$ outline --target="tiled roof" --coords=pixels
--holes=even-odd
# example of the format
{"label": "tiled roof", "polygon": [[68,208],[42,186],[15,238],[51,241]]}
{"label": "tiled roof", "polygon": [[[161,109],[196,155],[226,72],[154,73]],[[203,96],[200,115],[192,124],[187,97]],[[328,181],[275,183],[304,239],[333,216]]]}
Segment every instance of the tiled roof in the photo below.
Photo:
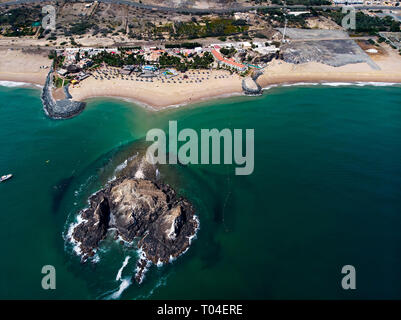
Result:
{"label": "tiled roof", "polygon": [[246,68],[246,66],[242,64],[238,63],[231,59],[227,59],[222,56],[221,53],[214,49],[213,48],[212,53],[216,59],[227,64],[229,64],[242,69],[242,68]]}

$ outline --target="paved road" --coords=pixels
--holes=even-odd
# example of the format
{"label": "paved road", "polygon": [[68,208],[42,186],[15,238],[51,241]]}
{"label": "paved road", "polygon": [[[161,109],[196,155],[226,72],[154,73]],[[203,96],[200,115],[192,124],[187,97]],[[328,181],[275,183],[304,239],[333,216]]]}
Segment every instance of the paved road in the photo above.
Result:
{"label": "paved road", "polygon": [[[287,6],[275,5],[265,6],[261,5],[253,6],[242,6],[219,9],[215,8],[208,9],[188,8],[171,7],[152,5],[148,5],[136,2],[125,0],[98,0],[98,2],[125,5],[143,9],[162,11],[175,12],[198,13],[219,13],[242,12],[254,10],[256,9],[271,8],[305,9],[307,6],[298,5],[292,6]],[[11,1],[0,4],[0,8],[9,5],[27,4],[32,3],[49,2],[49,0],[18,0],[14,1]],[[361,5],[357,6],[353,6],[358,10],[364,10],[368,9],[377,10],[401,10],[401,7],[373,6],[366,6]],[[314,8],[341,9],[341,7],[337,6],[311,6]],[[88,0],[83,0],[83,2],[93,2]]]}

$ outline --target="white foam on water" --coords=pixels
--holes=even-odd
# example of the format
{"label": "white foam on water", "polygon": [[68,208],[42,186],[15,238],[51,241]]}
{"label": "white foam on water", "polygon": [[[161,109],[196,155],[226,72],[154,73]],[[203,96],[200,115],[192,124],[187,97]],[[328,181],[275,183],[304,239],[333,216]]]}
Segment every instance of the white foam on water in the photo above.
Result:
{"label": "white foam on water", "polygon": [[386,86],[390,86],[401,85],[398,83],[382,82],[357,82],[356,85],[361,86],[380,86],[378,87]]}
{"label": "white foam on water", "polygon": [[127,277],[122,279],[119,287],[117,291],[116,291],[107,298],[109,299],[119,299],[122,294],[131,284],[131,277]]}
{"label": "white foam on water", "polygon": [[66,235],[66,239],[64,240],[68,240],[73,246],[73,252],[79,256],[83,255],[82,254],[82,252],[80,246],[81,243],[78,241],[74,239],[72,235],[75,228],[77,226],[82,223],[88,221],[84,219],[83,219],[81,214],[79,214],[76,218],[75,222],[72,222],[69,227]]}
{"label": "white foam on water", "polygon": [[77,190],[74,191],[74,196],[77,197],[86,189],[87,189],[88,186],[91,181],[91,180],[95,178],[95,176],[91,175],[93,176],[89,176],[84,183],[80,184]]}
{"label": "white foam on water", "polygon": [[9,87],[16,87],[27,86],[32,85],[32,84],[24,82],[8,81],[0,81],[0,86]]}
{"label": "white foam on water", "polygon": [[[146,258],[146,255],[142,248],[142,247],[136,251],[139,258],[138,261],[138,265],[139,263],[139,262],[144,261],[146,262],[146,265],[142,272],[141,276],[139,280],[139,283],[142,283],[143,279],[144,280],[146,272],[147,272],[152,264],[152,262]],[[139,267],[137,266],[135,270],[135,277],[137,277],[140,271],[141,271]]]}
{"label": "white foam on water", "polygon": [[344,86],[349,86],[356,85],[356,83],[346,82],[329,82],[325,83],[321,83],[322,86],[329,86],[333,87]]}
{"label": "white foam on water", "polygon": [[118,172],[124,169],[124,167],[125,169],[128,163],[128,159],[125,160],[125,161],[116,167],[115,172]]}
{"label": "white foam on water", "polygon": [[159,260],[161,259],[159,259],[156,265],[158,268],[162,267],[164,265],[162,261]]}
{"label": "white foam on water", "polygon": [[92,263],[96,263],[100,262],[100,257],[97,252],[92,259],[92,261],[91,259]]}
{"label": "white foam on water", "polygon": [[199,219],[195,214],[192,219],[196,221],[197,226],[193,235],[187,237],[189,241],[189,245],[191,245],[193,239],[196,239],[197,237],[198,230],[200,229],[200,223]]}
{"label": "white foam on water", "polygon": [[311,83],[305,82],[296,82],[298,83],[293,83],[275,84],[264,87],[263,90],[268,90],[277,87],[282,87],[303,86],[318,86],[316,85],[327,86],[335,87],[344,86],[376,86],[380,87],[391,86],[400,85],[399,83],[387,82],[309,82]]}
{"label": "white foam on water", "polygon": [[301,86],[313,86],[318,85],[321,83],[317,83],[311,82],[312,83],[304,82],[299,82],[297,83],[293,83],[283,84],[280,86],[284,87]]}
{"label": "white foam on water", "polygon": [[116,174],[126,168],[129,162],[130,162],[134,159],[139,155],[138,151],[136,154],[132,156],[127,159],[122,163],[118,165],[114,171],[114,175],[112,179],[110,180],[115,180],[116,178]]}
{"label": "white foam on water", "polygon": [[128,256],[124,259],[124,260],[122,265],[120,269],[119,269],[116,277],[116,281],[120,280],[122,275],[122,272],[127,265],[129,261],[129,259],[132,257]]}

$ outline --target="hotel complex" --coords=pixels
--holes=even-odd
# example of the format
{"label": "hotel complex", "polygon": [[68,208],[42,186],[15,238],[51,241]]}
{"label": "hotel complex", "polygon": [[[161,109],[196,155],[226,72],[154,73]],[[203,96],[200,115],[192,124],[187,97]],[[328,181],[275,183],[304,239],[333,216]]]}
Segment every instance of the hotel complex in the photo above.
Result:
{"label": "hotel complex", "polygon": [[247,70],[247,67],[243,64],[236,62],[232,59],[226,58],[223,57],[221,53],[214,48],[211,52],[218,63],[220,65],[226,66],[230,68],[233,68],[239,71],[243,72]]}

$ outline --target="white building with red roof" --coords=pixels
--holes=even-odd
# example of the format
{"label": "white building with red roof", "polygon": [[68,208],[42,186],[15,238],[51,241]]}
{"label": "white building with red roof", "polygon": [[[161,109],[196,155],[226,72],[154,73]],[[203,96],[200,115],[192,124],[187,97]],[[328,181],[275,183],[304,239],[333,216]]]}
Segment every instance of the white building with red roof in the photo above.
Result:
{"label": "white building with red roof", "polygon": [[243,64],[236,62],[234,59],[230,59],[223,57],[221,53],[215,49],[212,49],[211,53],[212,53],[214,57],[217,61],[219,65],[222,65],[227,66],[231,68],[233,68],[239,71],[243,72],[247,70],[247,66],[246,66]]}

